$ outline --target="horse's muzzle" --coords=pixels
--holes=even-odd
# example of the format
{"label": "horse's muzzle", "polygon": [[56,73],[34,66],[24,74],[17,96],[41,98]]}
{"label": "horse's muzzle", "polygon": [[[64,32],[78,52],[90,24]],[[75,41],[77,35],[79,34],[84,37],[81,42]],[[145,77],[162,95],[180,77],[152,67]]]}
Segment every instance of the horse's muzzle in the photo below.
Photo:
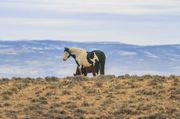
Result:
{"label": "horse's muzzle", "polygon": [[63,61],[66,61],[66,59],[63,59]]}

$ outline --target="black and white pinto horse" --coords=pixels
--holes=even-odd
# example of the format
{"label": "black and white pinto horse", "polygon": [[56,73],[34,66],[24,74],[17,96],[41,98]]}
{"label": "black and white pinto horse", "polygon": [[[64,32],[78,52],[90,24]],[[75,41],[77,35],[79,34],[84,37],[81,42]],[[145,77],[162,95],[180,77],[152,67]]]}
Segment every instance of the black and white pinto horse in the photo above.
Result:
{"label": "black and white pinto horse", "polygon": [[64,56],[63,60],[66,61],[69,57],[73,57],[76,62],[77,66],[78,65],[81,76],[82,74],[86,74],[84,72],[86,67],[88,67],[92,66],[96,68],[97,74],[98,74],[99,69],[100,71],[100,75],[104,75],[105,73],[105,65],[106,57],[104,53],[105,52],[99,51],[101,50],[96,50],[89,52],[88,52],[84,49],[80,48],[76,48],[72,47],[73,48],[65,48],[64,51]]}

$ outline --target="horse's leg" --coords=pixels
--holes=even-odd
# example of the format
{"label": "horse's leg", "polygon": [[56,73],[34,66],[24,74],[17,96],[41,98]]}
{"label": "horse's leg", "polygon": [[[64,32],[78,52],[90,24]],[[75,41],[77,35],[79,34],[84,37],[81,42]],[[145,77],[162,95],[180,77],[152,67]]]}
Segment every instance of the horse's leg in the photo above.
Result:
{"label": "horse's leg", "polygon": [[87,70],[88,69],[84,68],[84,76],[87,76]]}
{"label": "horse's leg", "polygon": [[94,77],[96,76],[96,70],[95,72],[94,67],[92,72]]}
{"label": "horse's leg", "polygon": [[98,63],[98,68],[100,71],[100,75],[104,75],[105,69],[105,57],[101,58],[103,59]]}
{"label": "horse's leg", "polygon": [[97,61],[94,68],[95,73],[98,75],[100,67],[99,68],[99,63]]}
{"label": "horse's leg", "polygon": [[88,71],[87,73],[87,68],[83,68],[83,72],[84,76],[88,76],[87,75]]}
{"label": "horse's leg", "polygon": [[84,75],[84,68],[82,66],[81,71],[81,75]]}
{"label": "horse's leg", "polygon": [[78,67],[76,69],[76,74],[75,72],[74,76],[80,75],[80,71]]}
{"label": "horse's leg", "polygon": [[83,66],[79,66],[80,75],[86,75],[84,74],[84,70]]}

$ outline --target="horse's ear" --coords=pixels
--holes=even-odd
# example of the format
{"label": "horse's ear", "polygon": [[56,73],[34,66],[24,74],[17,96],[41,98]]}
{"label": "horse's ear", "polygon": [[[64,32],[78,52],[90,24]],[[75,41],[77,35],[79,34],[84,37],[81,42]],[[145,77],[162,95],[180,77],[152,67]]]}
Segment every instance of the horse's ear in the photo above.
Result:
{"label": "horse's ear", "polygon": [[69,48],[65,47],[64,46],[64,51],[69,51]]}

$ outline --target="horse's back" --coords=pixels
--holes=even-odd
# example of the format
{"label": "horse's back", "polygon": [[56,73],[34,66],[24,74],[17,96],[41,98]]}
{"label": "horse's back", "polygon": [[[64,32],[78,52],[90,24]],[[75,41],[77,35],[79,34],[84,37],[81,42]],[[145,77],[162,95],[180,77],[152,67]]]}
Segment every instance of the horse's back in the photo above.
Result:
{"label": "horse's back", "polygon": [[106,58],[105,53],[103,51],[99,50],[94,50],[91,52],[95,52],[95,53],[99,59],[101,62],[101,60],[105,60]]}

